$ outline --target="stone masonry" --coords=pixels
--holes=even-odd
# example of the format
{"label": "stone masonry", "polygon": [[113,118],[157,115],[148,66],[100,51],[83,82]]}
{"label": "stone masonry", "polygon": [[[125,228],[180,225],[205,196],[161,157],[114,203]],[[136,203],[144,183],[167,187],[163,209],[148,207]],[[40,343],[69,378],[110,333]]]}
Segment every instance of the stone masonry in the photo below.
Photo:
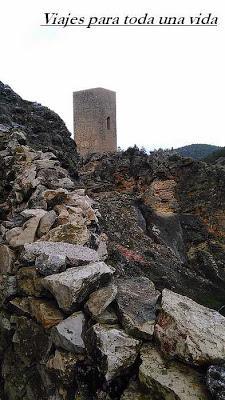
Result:
{"label": "stone masonry", "polygon": [[82,155],[86,155],[93,153],[115,152],[117,148],[116,121],[116,93],[107,89],[99,88],[78,91],[73,93],[74,126],[74,136],[77,146],[78,152]]}

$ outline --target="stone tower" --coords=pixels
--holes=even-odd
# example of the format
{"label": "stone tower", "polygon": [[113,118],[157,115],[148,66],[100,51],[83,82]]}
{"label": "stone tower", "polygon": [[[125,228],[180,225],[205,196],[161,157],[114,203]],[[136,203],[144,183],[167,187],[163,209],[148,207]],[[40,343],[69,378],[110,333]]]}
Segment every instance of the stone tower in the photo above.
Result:
{"label": "stone tower", "polygon": [[74,136],[77,146],[78,152],[82,155],[86,155],[95,152],[99,153],[108,152],[115,152],[117,148],[116,119],[116,93],[107,89],[99,88],[78,91],[73,93],[74,128]]}

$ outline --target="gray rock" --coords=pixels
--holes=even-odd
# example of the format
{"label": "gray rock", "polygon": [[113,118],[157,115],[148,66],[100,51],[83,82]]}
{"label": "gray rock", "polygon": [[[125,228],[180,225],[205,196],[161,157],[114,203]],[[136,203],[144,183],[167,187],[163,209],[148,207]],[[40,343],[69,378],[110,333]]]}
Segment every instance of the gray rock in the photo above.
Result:
{"label": "gray rock", "polygon": [[66,266],[65,265],[65,257],[62,256],[57,254],[48,255],[42,254],[36,258],[35,265],[40,274],[46,276],[54,274],[65,270]]}
{"label": "gray rock", "polygon": [[106,380],[109,381],[118,376],[126,372],[128,368],[132,366],[137,358],[140,347],[140,341],[134,339],[129,336],[122,330],[115,326],[109,326],[97,324],[93,326],[86,332],[85,339],[86,346],[89,352],[99,365],[100,369],[105,376]]}
{"label": "gray rock", "polygon": [[15,256],[13,251],[7,246],[2,244],[1,246],[0,244],[0,273],[12,273],[13,271],[13,267]]}
{"label": "gray rock", "polygon": [[162,358],[159,352],[151,345],[144,345],[141,351],[141,358],[142,362],[139,369],[139,377],[141,384],[147,388],[153,396],[154,399],[167,400],[206,400],[210,398],[203,382],[203,376],[198,372],[190,367],[178,362],[166,363]]}
{"label": "gray rock", "polygon": [[66,269],[66,265],[71,266],[80,266],[87,263],[92,262],[98,261],[98,255],[96,251],[84,246],[78,245],[74,245],[67,243],[61,242],[57,243],[44,241],[39,241],[32,244],[28,244],[24,246],[23,260],[29,263],[33,263],[35,260],[35,265],[41,274],[46,276],[55,273],[60,272]]}
{"label": "gray rock", "polygon": [[41,219],[46,213],[46,211],[41,209],[26,209],[22,211],[21,214],[24,218],[28,219],[34,217],[39,217],[40,219],[41,221]]}
{"label": "gray rock", "polygon": [[215,400],[225,400],[225,364],[221,365],[211,366],[208,368],[207,375],[207,386],[211,394]]}
{"label": "gray rock", "polygon": [[89,298],[86,304],[86,307],[90,314],[94,317],[96,317],[102,314],[111,302],[115,299],[117,292],[117,287],[113,284],[110,285],[102,288],[92,293]]}
{"label": "gray rock", "polygon": [[102,286],[104,284],[109,282],[115,270],[112,267],[108,266],[103,262],[98,262],[90,264],[84,266],[71,268],[62,273],[49,276],[43,279],[42,283],[44,287],[50,291],[55,297],[58,303],[59,307],[68,312],[76,310],[79,305],[83,303],[90,293],[95,289]]}
{"label": "gray rock", "polygon": [[161,311],[160,311],[155,328],[155,335],[160,345],[162,351],[167,355],[176,357],[187,363],[198,365],[208,365],[220,362],[225,361],[225,348],[224,344],[225,338],[225,318],[217,312],[198,304],[192,300],[168,290],[164,289],[162,293]]}
{"label": "gray rock", "polygon": [[76,353],[85,353],[85,346],[82,337],[83,328],[85,323],[85,315],[81,312],[76,312],[66,319],[61,322],[52,329],[51,333],[51,337],[56,346],[71,352]]}
{"label": "gray rock", "polygon": [[40,208],[46,210],[47,210],[47,203],[43,196],[43,192],[46,191],[46,187],[42,185],[38,185],[35,190],[31,196],[29,200],[28,205],[31,208]]}
{"label": "gray rock", "polygon": [[39,238],[49,232],[49,231],[53,225],[57,217],[56,211],[52,210],[48,212],[41,218],[39,225],[37,233],[37,235]]}
{"label": "gray rock", "polygon": [[133,336],[147,340],[151,340],[154,332],[154,327],[156,316],[155,314],[157,301],[160,295],[159,291],[155,290],[154,284],[147,278],[143,277],[124,279],[118,279],[117,282],[118,291],[116,300],[121,321],[123,327],[127,333]]}

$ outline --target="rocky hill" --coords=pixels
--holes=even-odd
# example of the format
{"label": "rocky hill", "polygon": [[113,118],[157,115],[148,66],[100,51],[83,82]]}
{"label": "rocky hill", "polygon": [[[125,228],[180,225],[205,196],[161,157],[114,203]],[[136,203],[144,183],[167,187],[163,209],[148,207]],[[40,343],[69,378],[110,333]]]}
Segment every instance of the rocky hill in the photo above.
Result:
{"label": "rocky hill", "polygon": [[[224,245],[225,227],[225,168],[220,165],[214,166],[162,152],[156,152],[149,156],[135,148],[114,154],[92,155],[80,161],[61,120],[56,116],[55,135],[62,135],[64,155],[49,133],[48,145],[32,135],[36,126],[33,116],[34,105],[18,100],[27,117],[15,126],[13,107],[18,96],[7,87],[1,85],[4,101],[0,130],[1,201],[0,208],[0,358],[1,370],[0,400],[204,400],[225,398],[225,318],[223,314],[225,302],[225,249]],[[44,109],[38,125],[41,132],[52,132]],[[71,154],[79,179],[67,168]]]}
{"label": "rocky hill", "polygon": [[1,130],[8,131],[13,128],[21,130],[26,133],[26,140],[27,144],[32,146],[36,150],[50,151],[54,153],[66,168],[70,170],[70,172],[77,176],[77,160],[78,156],[76,152],[76,146],[74,140],[71,139],[71,135],[61,118],[54,112],[38,103],[24,100],[8,86],[0,82],[0,126]]}
{"label": "rocky hill", "polygon": [[216,164],[225,165],[225,147],[223,147],[211,153],[206,157],[205,157],[204,161],[205,161],[212,164]]}
{"label": "rocky hill", "polygon": [[174,151],[180,155],[184,157],[190,157],[196,160],[201,160],[209,156],[214,152],[221,149],[220,148],[219,146],[218,146],[206,144],[193,144],[185,146],[175,149]]}

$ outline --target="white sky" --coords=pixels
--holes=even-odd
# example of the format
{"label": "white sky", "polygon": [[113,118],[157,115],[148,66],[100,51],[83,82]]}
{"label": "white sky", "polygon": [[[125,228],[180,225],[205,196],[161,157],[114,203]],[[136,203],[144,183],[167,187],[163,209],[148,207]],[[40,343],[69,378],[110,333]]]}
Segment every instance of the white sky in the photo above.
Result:
{"label": "white sky", "polygon": [[[72,91],[96,87],[102,87],[117,91],[118,145],[124,148],[136,143],[149,149],[161,147],[174,147],[194,143],[211,143],[225,146],[224,130],[225,126],[224,98],[225,92],[225,4],[223,0],[154,0],[113,0],[109,1],[101,0],[40,0],[36,2],[29,0],[2,0],[0,7],[0,33],[1,47],[0,80],[8,84],[25,99],[39,102],[54,110],[63,118],[72,133],[73,128],[72,119]],[[85,16],[93,15],[104,16],[144,15],[146,11],[151,15],[193,15],[206,12],[211,12],[219,17],[219,27],[94,27],[90,29],[83,27],[55,28],[38,26],[44,21],[43,12],[57,12],[64,15]]]}

